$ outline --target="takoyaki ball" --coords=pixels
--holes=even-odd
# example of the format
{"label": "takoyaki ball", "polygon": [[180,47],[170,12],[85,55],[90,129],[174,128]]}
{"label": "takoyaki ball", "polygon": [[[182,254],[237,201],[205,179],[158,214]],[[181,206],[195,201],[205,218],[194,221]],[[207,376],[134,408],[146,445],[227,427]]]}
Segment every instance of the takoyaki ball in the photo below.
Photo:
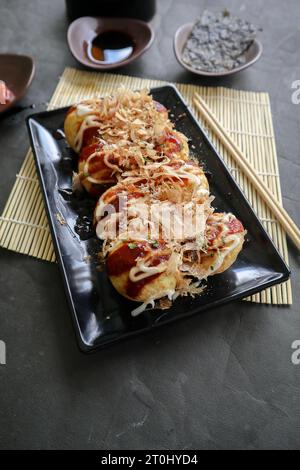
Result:
{"label": "takoyaki ball", "polygon": [[209,194],[208,189],[208,183],[202,169],[191,162],[190,166],[189,162],[177,161],[166,165],[158,166],[154,165],[155,168],[149,166],[149,170],[145,167],[146,172],[130,172],[125,175],[129,175],[112,188],[108,189],[101,197],[98,202],[95,211],[94,223],[97,223],[103,215],[103,208],[110,204],[114,206],[117,211],[122,210],[119,206],[121,200],[134,207],[137,199],[141,202],[148,204],[151,200],[162,201],[167,201],[175,203],[183,203],[190,202],[192,197],[195,204],[204,203]]}
{"label": "takoyaki ball", "polygon": [[156,145],[155,150],[159,153],[165,155],[171,159],[175,159],[188,160],[189,156],[189,151],[188,140],[185,135],[173,129],[174,130],[169,130],[162,135]]}
{"label": "takoyaki ball", "polygon": [[[94,100],[86,100],[78,104],[71,107],[67,113],[64,125],[64,130],[66,138],[70,146],[78,153],[85,146],[96,142],[100,138],[99,129],[104,122],[104,121],[108,123],[112,120],[118,120],[118,115],[116,112],[116,100],[108,101],[96,99]],[[168,113],[165,107],[156,101],[153,101],[154,108],[157,112],[156,116],[160,123],[167,122],[168,117]],[[104,130],[103,133],[103,137],[108,139],[110,143],[119,141],[119,137],[118,132],[115,137],[110,132],[107,136]],[[130,101],[125,104],[125,102],[121,105],[125,108],[130,108],[134,106],[134,102],[130,103]],[[115,123],[118,129],[120,124],[123,124],[123,120]],[[106,110],[105,115],[102,111],[111,105],[111,110]],[[148,109],[145,117],[147,118]],[[141,107],[141,112],[144,112]]]}
{"label": "takoyaki ball", "polygon": [[129,299],[140,302],[146,302],[155,299],[161,298],[175,291],[176,283],[176,277],[166,269],[166,264],[170,259],[172,252],[163,242],[156,242],[152,244],[146,241],[133,242],[121,241],[116,246],[109,254],[106,262],[108,275],[115,289],[122,295]]}
{"label": "takoyaki ball", "polygon": [[[64,132],[68,143],[72,149],[79,153],[81,148],[96,141],[98,134],[99,122],[99,117],[98,112],[101,105],[101,100],[87,100],[70,108],[67,113],[64,124]],[[87,126],[84,130],[82,126],[84,121],[87,121]]]}
{"label": "takoyaki ball", "polygon": [[140,149],[133,145],[128,144],[120,146],[113,144],[109,145],[100,143],[97,144],[92,144],[82,149],[79,160],[79,169],[80,177],[83,181],[87,180],[87,184],[84,183],[84,186],[89,193],[91,181],[94,185],[98,185],[101,193],[101,187],[104,184],[116,184],[119,176],[123,175],[128,169],[132,175],[135,170],[139,176],[140,173],[139,168],[146,162]]}
{"label": "takoyaki ball", "polygon": [[[204,172],[200,165],[196,162],[192,160],[185,161],[179,160],[175,160],[168,163],[167,167],[171,168],[179,178],[173,177],[174,182],[179,181],[180,178],[182,183],[186,188],[189,192],[185,190],[187,199],[192,196],[188,193],[193,193],[194,195],[204,199],[209,196],[209,184]],[[178,194],[177,202],[182,202],[181,197],[183,195]]]}

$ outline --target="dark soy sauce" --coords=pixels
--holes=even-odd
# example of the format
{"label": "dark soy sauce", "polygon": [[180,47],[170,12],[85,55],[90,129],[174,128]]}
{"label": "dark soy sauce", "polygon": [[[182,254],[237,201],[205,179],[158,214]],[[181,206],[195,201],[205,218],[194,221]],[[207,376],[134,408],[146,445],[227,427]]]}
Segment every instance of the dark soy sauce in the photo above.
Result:
{"label": "dark soy sauce", "polygon": [[92,40],[89,45],[88,52],[89,56],[93,61],[100,62],[104,64],[111,64],[119,62],[124,60],[131,56],[134,49],[134,44],[133,40],[130,36],[125,33],[116,31],[109,31],[107,32],[101,33]]}

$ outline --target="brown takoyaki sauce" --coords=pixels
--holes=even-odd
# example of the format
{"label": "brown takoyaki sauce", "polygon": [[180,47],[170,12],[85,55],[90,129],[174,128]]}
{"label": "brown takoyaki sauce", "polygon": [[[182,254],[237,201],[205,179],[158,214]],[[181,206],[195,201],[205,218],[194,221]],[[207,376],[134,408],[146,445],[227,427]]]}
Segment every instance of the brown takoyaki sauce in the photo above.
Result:
{"label": "brown takoyaki sauce", "polygon": [[136,258],[141,258],[145,256],[148,250],[148,246],[147,242],[140,242],[138,243],[132,243],[124,244],[119,248],[114,251],[107,259],[107,268],[109,276],[117,276],[131,269],[136,263]]}
{"label": "brown takoyaki sauce", "polygon": [[[117,276],[131,269],[136,263],[137,258],[144,258],[149,251],[149,244],[146,242],[140,242],[136,243],[128,243],[123,245],[109,256],[107,260],[107,266],[108,274],[112,276]],[[129,279],[127,280],[126,289],[126,294],[132,298],[136,298],[143,287],[161,275],[161,273],[157,273],[134,282]],[[170,254],[160,254],[159,251],[152,261],[151,260],[150,266],[157,266],[161,263],[168,260],[170,258]],[[158,248],[163,248],[165,245],[158,242],[154,246],[154,251]]]}
{"label": "brown takoyaki sauce", "polygon": [[244,231],[244,228],[242,224],[238,219],[234,218],[228,223],[227,224],[229,231],[228,229],[228,234],[240,233]]}
{"label": "brown takoyaki sauce", "polygon": [[98,132],[99,129],[96,127],[90,127],[86,129],[85,130],[83,134],[82,147],[83,148],[94,143],[97,143],[99,137]]}

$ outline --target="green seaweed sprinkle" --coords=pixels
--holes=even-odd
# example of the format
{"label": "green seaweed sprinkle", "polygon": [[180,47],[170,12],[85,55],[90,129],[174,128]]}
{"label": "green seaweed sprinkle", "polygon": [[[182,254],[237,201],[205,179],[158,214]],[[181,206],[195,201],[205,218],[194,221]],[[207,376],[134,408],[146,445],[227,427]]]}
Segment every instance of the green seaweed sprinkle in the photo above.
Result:
{"label": "green seaweed sprinkle", "polygon": [[137,244],[135,243],[128,243],[128,247],[131,249],[133,249],[137,248]]}

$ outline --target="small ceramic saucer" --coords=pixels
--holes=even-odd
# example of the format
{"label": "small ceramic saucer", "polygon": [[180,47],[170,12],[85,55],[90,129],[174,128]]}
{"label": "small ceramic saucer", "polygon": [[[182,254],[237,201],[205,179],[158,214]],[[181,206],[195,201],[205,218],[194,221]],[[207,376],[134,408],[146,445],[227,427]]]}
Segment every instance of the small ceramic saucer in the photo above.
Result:
{"label": "small ceramic saucer", "polygon": [[5,104],[0,104],[0,114],[10,108],[23,97],[30,85],[34,76],[35,67],[33,59],[30,56],[13,54],[0,54],[0,80],[4,81],[5,84],[11,93],[11,99]]}
{"label": "small ceramic saucer", "polygon": [[[67,36],[69,47],[74,57],[82,64],[90,68],[104,71],[117,68],[128,64],[132,62],[142,55],[152,44],[154,37],[154,33],[150,25],[140,20],[127,18],[89,17],[81,17],[70,24]],[[132,54],[124,59],[116,62],[110,63],[103,62],[93,59],[89,53],[92,41],[98,36],[106,33],[116,33],[126,35],[132,39],[133,47]]]}

